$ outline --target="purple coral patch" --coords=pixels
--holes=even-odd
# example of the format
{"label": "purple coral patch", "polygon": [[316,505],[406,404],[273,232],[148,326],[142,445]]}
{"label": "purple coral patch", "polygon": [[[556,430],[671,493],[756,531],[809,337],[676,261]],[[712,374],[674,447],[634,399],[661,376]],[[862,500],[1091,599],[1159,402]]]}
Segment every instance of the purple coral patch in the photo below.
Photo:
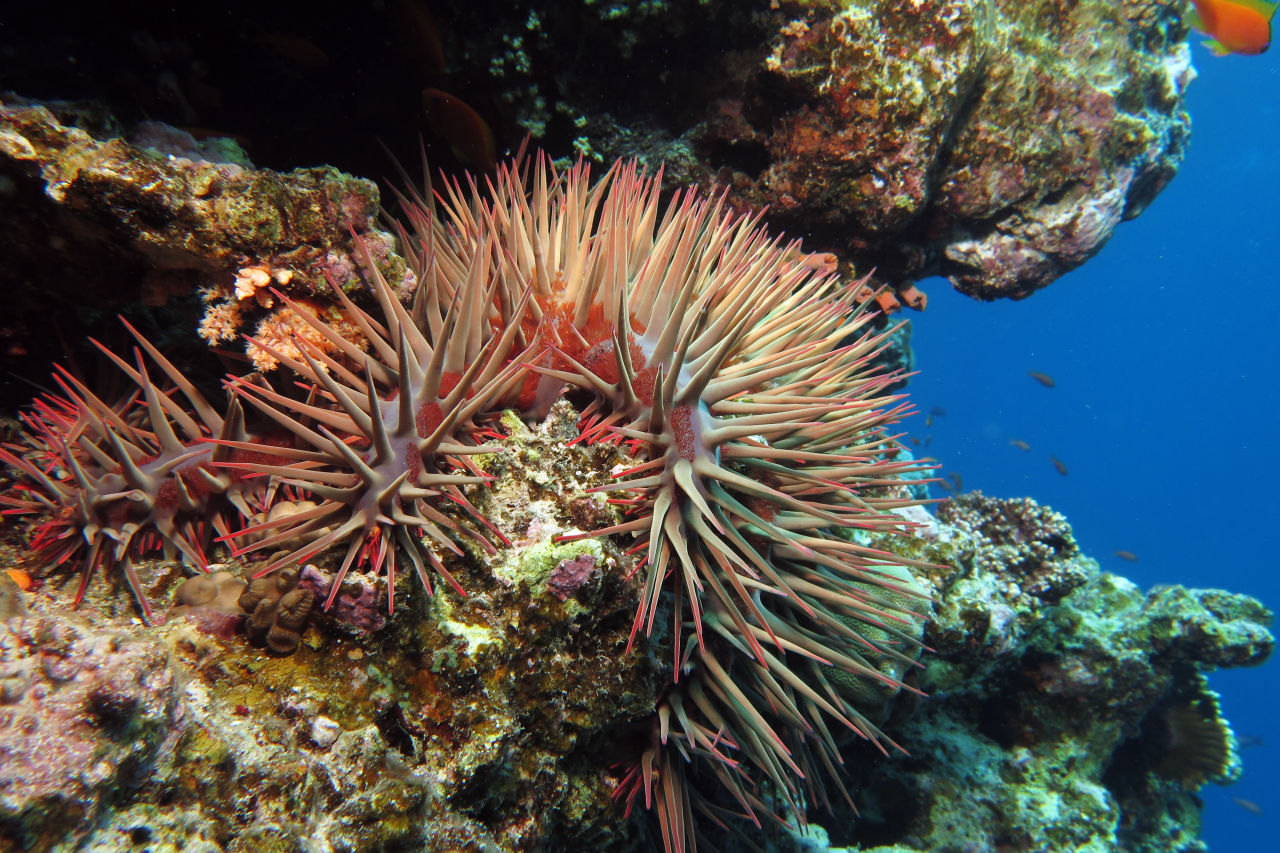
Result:
{"label": "purple coral patch", "polygon": [[596,555],[584,553],[561,561],[548,577],[547,588],[563,602],[572,595],[584,584],[599,574]]}
{"label": "purple coral patch", "polygon": [[[357,572],[348,575],[327,614],[340,623],[348,625],[360,634],[370,634],[381,630],[387,622],[385,601],[372,581]],[[315,593],[317,601],[325,601],[333,584],[333,576],[308,563],[302,569],[298,585],[299,589],[308,589]]]}
{"label": "purple coral patch", "polygon": [[188,619],[201,633],[213,636],[225,641],[229,641],[242,631],[245,618],[243,614],[230,614],[208,607],[197,607],[188,609],[178,617]]}

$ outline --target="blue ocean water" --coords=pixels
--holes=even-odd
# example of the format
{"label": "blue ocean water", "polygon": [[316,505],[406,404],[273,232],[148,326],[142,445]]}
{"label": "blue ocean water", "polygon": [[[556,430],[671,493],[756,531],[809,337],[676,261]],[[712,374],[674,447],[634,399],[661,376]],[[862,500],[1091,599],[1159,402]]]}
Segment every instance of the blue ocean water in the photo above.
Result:
{"label": "blue ocean water", "polygon": [[[962,476],[964,488],[1004,497],[1028,495],[1068,515],[1082,549],[1108,569],[1144,586],[1171,583],[1249,593],[1275,609],[1280,603],[1280,491],[1268,485],[1280,432],[1280,277],[1275,250],[1280,218],[1280,49],[1259,57],[1213,57],[1197,45],[1194,63],[1200,75],[1187,94],[1194,132],[1181,173],[1140,218],[1122,225],[1098,257],[1026,301],[982,304],[955,293],[944,280],[928,281],[929,310],[913,317],[918,375],[910,393],[923,414],[938,406],[947,412],[926,429],[922,413],[910,426],[912,434],[933,436],[927,453]],[[1207,786],[1204,837],[1216,853],[1257,849],[1259,840],[1280,837],[1280,731],[1275,724],[1280,689],[1274,665],[1211,676],[1236,733],[1264,741],[1244,751],[1244,777],[1234,787]],[[1052,376],[1057,386],[1048,389],[1027,375],[1032,369]],[[1245,809],[1234,798],[1256,802],[1262,814]],[[1070,473],[1059,475],[1049,457],[1061,459]],[[1134,553],[1136,564],[1114,556],[1117,549]],[[1010,445],[1012,439],[1029,443],[1029,452]]]}

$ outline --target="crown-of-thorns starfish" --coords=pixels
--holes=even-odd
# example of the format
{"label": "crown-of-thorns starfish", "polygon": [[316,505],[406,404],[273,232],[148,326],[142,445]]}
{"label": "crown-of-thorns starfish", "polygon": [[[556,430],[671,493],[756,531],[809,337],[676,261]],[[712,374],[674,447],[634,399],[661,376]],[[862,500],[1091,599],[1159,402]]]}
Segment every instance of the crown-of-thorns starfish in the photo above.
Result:
{"label": "crown-of-thorns starfish", "polygon": [[[634,164],[617,164],[595,184],[582,164],[561,175],[542,157],[531,170],[504,167],[491,187],[493,217],[483,220],[454,192],[447,205],[470,246],[488,226],[499,225],[506,254],[505,288],[531,281],[534,295],[528,322],[550,349],[531,363],[543,387],[521,399],[528,405],[567,384],[591,393],[580,440],[611,440],[629,446],[639,462],[596,491],[628,493],[610,501],[627,508],[628,518],[610,527],[562,537],[562,541],[606,534],[631,535],[642,558],[643,590],[630,637],[652,633],[658,612],[670,604],[678,678],[692,674],[670,694],[657,742],[713,764],[748,816],[761,808],[752,779],[769,777],[792,813],[802,815],[798,779],[810,777],[814,762],[833,770],[840,758],[823,718],[877,743],[888,742],[852,698],[860,681],[898,690],[901,681],[882,672],[882,660],[908,666],[918,651],[922,595],[902,573],[903,559],[855,542],[854,530],[902,533],[913,527],[893,510],[915,503],[900,484],[916,468],[888,431],[909,407],[886,389],[901,377],[879,373],[873,363],[891,332],[875,333],[853,295],[865,282],[845,283],[805,262],[797,246],[768,237],[755,217],[736,215],[719,198],[678,191],[662,212],[658,178],[647,179]],[[676,825],[691,798],[666,789],[663,833],[668,849],[682,849],[691,832]],[[673,775],[677,763],[660,756],[635,778],[649,782]]]}
{"label": "crown-of-thorns starfish", "polygon": [[[210,437],[228,445],[246,441],[242,410],[233,398],[224,417],[218,413],[188,379],[132,326],[124,322],[140,346],[133,364],[94,342],[135,383],[136,391],[119,406],[107,404],[67,371],[58,369],[53,376],[63,395],[46,395],[23,419],[28,431],[26,445],[0,449],[0,460],[26,477],[16,488],[22,496],[0,496],[5,515],[48,513],[54,517],[38,526],[31,541],[32,548],[51,564],[79,562],[80,579],[74,603],[80,605],[94,571],[120,569],[147,622],[152,621],[152,610],[133,563],[146,553],[161,552],[170,560],[180,554],[187,563],[205,568],[210,524],[217,533],[228,534],[236,512],[245,519],[254,511],[249,502],[257,488],[234,471],[218,469],[235,451],[209,442]],[[163,392],[151,379],[142,350],[179,392],[187,405]]]}
{"label": "crown-of-thorns starfish", "polygon": [[[324,321],[302,311],[297,314],[343,357],[330,356],[318,347],[298,340],[302,361],[257,343],[319,392],[302,402],[255,383],[236,382],[233,386],[242,397],[298,439],[298,448],[274,450],[289,463],[276,465],[236,465],[240,470],[273,477],[307,492],[319,501],[315,508],[248,527],[227,537],[231,541],[256,539],[236,549],[238,554],[278,547],[283,543],[303,541],[262,569],[260,575],[303,560],[343,542],[348,548],[324,607],[329,607],[357,557],[388,577],[388,607],[393,611],[397,552],[407,557],[428,593],[432,591],[428,565],[460,593],[464,591],[436,554],[434,546],[461,554],[451,535],[469,536],[490,552],[493,545],[475,525],[460,523],[442,509],[442,502],[452,503],[496,538],[501,536],[475,509],[461,488],[489,481],[468,462],[468,456],[500,449],[483,443],[478,418],[492,411],[495,401],[511,396],[524,376],[513,354],[521,340],[519,319],[526,299],[507,304],[512,322],[495,323],[500,248],[492,236],[461,271],[450,259],[437,219],[426,217],[416,251],[418,286],[411,309],[402,305],[362,243],[361,249],[381,320],[357,306],[334,284],[332,290],[347,320],[357,325],[369,342],[370,352],[363,352]],[[259,450],[252,444],[231,443],[241,450]],[[358,373],[349,364],[363,365]]]}

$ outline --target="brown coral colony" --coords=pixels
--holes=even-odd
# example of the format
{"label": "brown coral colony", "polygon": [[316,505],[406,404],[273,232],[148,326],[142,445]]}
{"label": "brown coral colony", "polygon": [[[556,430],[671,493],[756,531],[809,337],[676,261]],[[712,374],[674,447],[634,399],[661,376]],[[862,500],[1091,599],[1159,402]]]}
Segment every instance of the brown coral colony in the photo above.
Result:
{"label": "brown coral colony", "polygon": [[[864,544],[858,531],[907,532],[912,525],[894,511],[915,502],[900,483],[913,466],[887,429],[908,410],[871,363],[885,337],[870,330],[856,294],[865,282],[847,283],[723,205],[722,199],[683,193],[660,205],[659,181],[622,162],[594,183],[584,165],[561,172],[541,156],[502,166],[486,192],[456,183],[402,199],[408,220],[397,235],[418,285],[407,305],[363,247],[366,278],[376,309],[366,310],[333,285],[334,313],[316,312],[270,290],[307,330],[288,342],[252,341],[288,378],[272,385],[257,375],[230,378],[231,400],[223,416],[142,336],[134,361],[109,354],[137,387],[125,402],[109,405],[68,374],[57,376],[65,396],[45,396],[26,418],[26,444],[0,452],[23,482],[4,501],[7,513],[41,516],[32,544],[51,562],[80,562],[79,601],[92,573],[120,569],[148,619],[151,609],[133,562],[160,548],[203,568],[212,538],[237,554],[273,554],[240,599],[256,638],[279,653],[292,649],[313,602],[295,588],[298,565],[331,548],[344,548],[326,610],[349,571],[384,576],[392,609],[397,571],[409,565],[430,594],[433,573],[464,595],[448,565],[471,547],[490,552],[508,543],[475,505],[488,480],[482,456],[503,450],[495,417],[505,409],[537,414],[569,387],[584,404],[578,441],[615,443],[635,461],[597,486],[620,512],[613,524],[560,537],[627,536],[641,590],[630,638],[661,636],[673,655],[673,680],[617,788],[620,798],[653,806],[667,851],[693,849],[695,814],[718,821],[727,811],[685,785],[690,766],[717,780],[741,814],[802,819],[815,772],[836,772],[841,732],[891,746],[860,697],[863,683],[892,694],[919,651],[923,599],[902,559]],[[244,432],[242,406],[281,435],[268,439]],[[669,636],[655,629],[660,616],[671,621]],[[157,367],[173,394],[151,380]]]}

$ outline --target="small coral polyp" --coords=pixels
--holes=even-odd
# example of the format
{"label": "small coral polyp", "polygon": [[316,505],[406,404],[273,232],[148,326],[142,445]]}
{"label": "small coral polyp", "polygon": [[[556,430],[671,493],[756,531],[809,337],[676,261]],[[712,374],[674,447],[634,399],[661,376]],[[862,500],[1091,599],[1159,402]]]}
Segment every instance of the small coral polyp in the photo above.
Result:
{"label": "small coral polyp", "polygon": [[222,534],[251,514],[257,488],[234,471],[218,468],[233,452],[205,440],[212,438],[228,442],[247,441],[241,408],[233,400],[225,416],[218,414],[194,386],[161,353],[126,323],[148,356],[186,400],[187,408],[156,386],[139,351],[134,365],[101,348],[136,384],[136,391],[120,405],[109,405],[65,370],[54,375],[65,396],[50,394],[35,403],[34,413],[25,414],[26,445],[0,449],[0,460],[25,477],[11,495],[0,495],[4,515],[46,514],[52,517],[37,526],[31,546],[49,564],[79,563],[80,578],[74,603],[80,605],[93,572],[120,569],[147,622],[152,620],[152,609],[137,575],[133,561],[154,552],[204,568],[211,529]]}

